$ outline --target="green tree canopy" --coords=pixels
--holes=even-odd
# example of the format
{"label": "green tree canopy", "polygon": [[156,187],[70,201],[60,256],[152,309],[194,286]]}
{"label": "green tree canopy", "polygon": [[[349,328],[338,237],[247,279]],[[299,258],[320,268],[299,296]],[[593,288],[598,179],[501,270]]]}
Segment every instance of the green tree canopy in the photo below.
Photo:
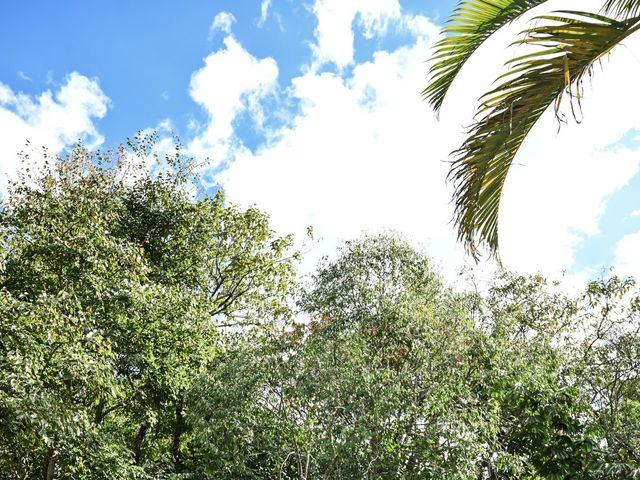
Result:
{"label": "green tree canopy", "polygon": [[179,147],[149,170],[144,161],[152,156],[153,138],[141,137],[115,154],[92,154],[80,144],[65,158],[49,159],[43,169],[26,174],[13,186],[0,211],[0,224],[3,246],[0,268],[0,461],[0,478],[157,478],[184,469],[184,438],[187,434],[185,396],[201,372],[217,359],[220,325],[238,328],[284,315],[294,277],[290,237],[276,237],[269,228],[267,216],[253,207],[245,211],[226,204],[222,193],[194,198],[190,190],[199,180],[192,172],[193,162],[183,156]]}
{"label": "green tree canopy", "polygon": [[[540,277],[530,278],[505,274],[495,281],[487,293],[456,293],[446,287],[428,258],[394,235],[347,241],[337,259],[322,263],[299,303],[308,320],[255,337],[236,337],[195,390],[191,419],[198,434],[191,448],[198,453],[193,478],[336,478],[417,479],[462,478],[569,479],[634,478],[638,471],[635,415],[636,379],[630,373],[630,349],[624,362],[604,360],[604,355],[615,355],[620,339],[609,336],[611,328],[638,327],[633,305],[616,285],[624,285],[628,295],[630,284],[616,280],[592,283],[586,297],[575,300],[557,292]],[[592,396],[600,387],[604,399],[614,395],[610,378],[619,378],[620,407],[604,409]],[[599,333],[593,328],[605,303],[611,310]],[[633,344],[639,340],[636,329],[624,341]],[[603,350],[596,361],[593,348],[596,344]],[[611,377],[610,367],[620,373]]]}
{"label": "green tree canopy", "polygon": [[344,243],[334,260],[323,259],[314,275],[302,284],[295,276],[291,237],[278,237],[269,229],[267,216],[254,208],[243,210],[225,202],[221,192],[212,197],[200,193],[192,163],[177,150],[150,167],[154,141],[142,137],[114,154],[92,154],[80,145],[67,157],[54,159],[13,185],[0,210],[0,349],[0,479],[182,479],[490,479],[634,479],[640,474],[640,300],[633,281],[614,277],[590,283],[584,295],[572,299],[541,278],[502,273],[483,291],[461,291],[449,288],[428,257],[395,234],[368,236]]}

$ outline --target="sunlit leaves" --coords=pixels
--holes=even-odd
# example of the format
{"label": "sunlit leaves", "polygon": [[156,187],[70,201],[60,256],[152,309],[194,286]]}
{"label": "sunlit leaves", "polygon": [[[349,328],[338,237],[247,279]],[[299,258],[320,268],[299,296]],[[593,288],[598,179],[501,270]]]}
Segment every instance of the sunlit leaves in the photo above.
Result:
{"label": "sunlit leaves", "polygon": [[441,32],[445,36],[435,46],[435,52],[431,58],[432,64],[430,71],[431,77],[428,85],[422,93],[436,111],[440,110],[445,97],[454,80],[466,62],[470,57],[484,41],[499,29],[532,8],[547,0],[462,0]]}
{"label": "sunlit leaves", "polygon": [[603,10],[608,14],[613,15],[619,18],[628,18],[636,16],[640,14],[640,2],[637,0],[606,0]]}
{"label": "sunlit leaves", "polygon": [[540,24],[525,31],[518,43],[534,47],[534,51],[508,61],[509,71],[501,77],[499,85],[482,97],[476,120],[461,147],[455,151],[450,177],[455,186],[455,219],[458,230],[458,237],[472,255],[478,256],[477,244],[486,244],[494,255],[498,253],[498,224],[500,201],[504,183],[514,158],[528,133],[544,112],[553,104],[558,111],[563,96],[567,96],[572,108],[578,109],[581,100],[582,78],[590,72],[593,65],[625,38],[639,28],[639,20],[635,18],[621,21],[582,12],[560,12],[555,16],[540,17]]}
{"label": "sunlit leaves", "polygon": [[[449,179],[454,183],[455,220],[459,239],[476,259],[480,253],[478,246],[487,247],[492,254],[498,256],[498,220],[503,185],[514,158],[524,140],[533,126],[551,104],[558,113],[564,96],[568,96],[573,116],[581,108],[583,76],[590,72],[591,66],[638,28],[640,4],[637,0],[605,0],[602,11],[610,17],[584,12],[557,12],[553,15],[536,17],[534,26],[524,31],[515,43],[528,45],[533,51],[507,62],[507,72],[497,78],[498,86],[483,96],[473,124],[468,131],[466,140],[455,152]],[[545,0],[462,0],[442,31],[444,37],[437,44],[431,59],[431,78],[423,94],[437,112],[453,82],[468,59],[485,40],[503,26],[541,4]]]}
{"label": "sunlit leaves", "polygon": [[200,183],[191,160],[183,155],[179,146],[153,165],[154,135],[137,137],[115,153],[94,154],[80,144],[65,158],[47,159],[42,171],[24,171],[0,209],[0,230],[3,242],[0,273],[0,478],[164,478],[185,468],[184,439],[190,434],[184,421],[186,393],[220,351],[219,328],[240,328],[284,317],[294,278],[290,237],[276,237],[270,229],[267,216],[256,208],[245,210],[227,204],[222,193],[194,198],[192,188]]}

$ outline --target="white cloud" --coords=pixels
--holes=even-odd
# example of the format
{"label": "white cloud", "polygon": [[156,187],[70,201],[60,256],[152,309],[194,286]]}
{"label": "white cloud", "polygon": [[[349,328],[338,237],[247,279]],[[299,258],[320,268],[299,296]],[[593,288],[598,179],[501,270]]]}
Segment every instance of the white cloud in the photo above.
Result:
{"label": "white cloud", "polygon": [[[353,62],[353,21],[360,14],[362,25],[372,35],[382,34],[391,19],[413,37],[412,43],[393,51],[377,51],[371,61],[355,65],[349,74],[320,73],[312,67],[296,78],[283,93],[300,102],[300,109],[290,123],[271,132],[270,140],[255,152],[248,151],[232,133],[233,112],[248,108],[248,103],[236,100],[225,122],[226,145],[235,142],[227,152],[235,161],[217,177],[232,201],[246,205],[255,203],[272,215],[273,225],[281,232],[301,234],[309,224],[324,241],[312,251],[312,258],[332,252],[338,240],[352,237],[365,230],[397,229],[428,249],[451,275],[467,261],[457,243],[452,222],[451,187],[445,184],[450,152],[459,145],[479,99],[502,70],[503,62],[517,53],[504,48],[525,25],[524,19],[492,37],[465,66],[446,101],[439,122],[420,97],[429,67],[423,61],[429,57],[438,29],[427,17],[395,14],[395,2],[372,2],[367,15],[361,2],[318,0],[313,8],[319,18],[314,62],[330,61],[341,67]],[[585,238],[598,232],[598,222],[610,194],[626,185],[639,169],[640,151],[614,145],[629,128],[639,128],[640,99],[628,95],[640,73],[640,65],[628,57],[635,46],[629,39],[629,48],[618,50],[597,74],[584,99],[585,117],[582,125],[565,125],[559,135],[551,114],[545,115],[523,147],[505,186],[500,218],[501,254],[506,267],[524,272],[540,272],[556,277],[564,270],[575,268],[575,252]],[[564,277],[568,284],[587,277],[586,270]],[[206,130],[219,128],[214,118]],[[550,9],[567,3],[551,2]],[[228,98],[243,98],[238,91]],[[212,116],[217,110],[207,106]]]}
{"label": "white cloud", "polygon": [[458,82],[442,121],[438,122],[420,95],[425,83],[426,72],[425,61],[440,29],[424,16],[407,16],[400,18],[397,24],[413,37],[413,42],[392,52],[380,51],[375,53],[372,61],[355,65],[350,75],[319,73],[313,69],[294,79],[286,93],[300,102],[301,109],[290,125],[272,132],[272,140],[256,152],[240,149],[235,152],[235,161],[218,178],[231,200],[246,205],[255,203],[272,215],[273,225],[281,232],[301,234],[311,224],[322,242],[313,249],[307,262],[309,268],[320,255],[332,253],[340,240],[357,236],[363,231],[398,230],[429,251],[441,264],[448,275],[453,276],[468,261],[456,240],[452,223],[451,187],[446,185],[448,153],[457,146],[463,130],[462,124],[472,115],[474,101],[492,81],[502,62],[496,54],[481,58],[468,76]]}
{"label": "white cloud", "polygon": [[209,40],[212,39],[214,34],[220,31],[227,34],[231,34],[231,28],[233,24],[236,20],[233,14],[225,11],[222,11],[215,16],[210,26],[209,31]]}
{"label": "white cloud", "polygon": [[640,232],[629,234],[623,237],[619,242],[615,250],[616,274],[633,276],[636,278],[640,278],[640,250],[637,245],[640,245]]}
{"label": "white cloud", "polygon": [[18,76],[22,79],[26,81],[31,81],[31,78],[24,73],[25,72],[19,71],[18,74]]}
{"label": "white cloud", "polygon": [[371,38],[384,35],[389,27],[390,22],[401,18],[399,0],[316,0],[313,7],[313,11],[317,18],[317,27],[315,33],[317,43],[313,47],[316,66],[329,62],[334,62],[340,69],[353,62],[354,48],[354,35],[352,24],[356,18],[359,26],[363,29],[363,33],[366,38]]}
{"label": "white cloud", "polygon": [[257,59],[250,54],[231,36],[224,38],[224,48],[213,53],[205,58],[205,65],[191,76],[190,94],[194,101],[203,107],[208,115],[208,122],[191,143],[189,147],[193,154],[200,157],[211,157],[216,163],[226,159],[229,142],[238,142],[233,137],[233,122],[240,113],[247,111],[258,121],[261,115],[260,100],[272,93],[277,84],[278,68],[277,63],[271,58]]}
{"label": "white cloud", "polygon": [[260,18],[258,22],[258,27],[262,27],[266,21],[268,17],[269,10],[272,2],[271,0],[262,0],[261,5],[261,11]]}
{"label": "white cloud", "polygon": [[[559,130],[551,110],[547,112],[533,129],[516,158],[505,185],[500,210],[500,251],[505,267],[529,273],[538,272],[554,275],[563,270],[575,269],[575,253],[587,238],[599,232],[598,222],[605,210],[607,198],[615,191],[625,186],[640,169],[640,150],[615,145],[630,128],[637,128],[640,121],[634,113],[640,108],[640,99],[624,93],[631,91],[640,76],[640,65],[631,53],[640,46],[640,38],[634,37],[625,41],[627,48],[615,50],[610,59],[603,62],[603,70],[597,69],[591,84],[587,84],[583,102],[584,118],[580,126],[571,120]],[[504,29],[477,51],[454,84],[442,110],[444,129],[452,129],[455,119],[461,126],[471,118],[463,105],[477,105],[477,98],[485,91],[497,73],[503,71],[502,63],[523,51],[505,48],[527,24],[529,18],[543,12],[567,7],[567,2],[559,0],[534,9],[529,16]],[[585,1],[584,9],[598,9],[598,1]]]}
{"label": "white cloud", "polygon": [[90,79],[74,71],[66,77],[65,81],[55,93],[48,89],[35,98],[21,93],[15,93],[7,86],[0,83],[0,151],[0,173],[3,177],[3,186],[5,176],[13,177],[19,164],[17,153],[24,149],[27,140],[35,147],[46,146],[51,153],[56,153],[79,139],[84,139],[90,147],[102,143],[103,138],[95,127],[94,121],[104,117],[110,104],[110,100],[102,91],[96,79]]}
{"label": "white cloud", "polygon": [[10,88],[6,85],[0,82],[0,105],[7,104],[11,102],[14,97],[14,94]]}
{"label": "white cloud", "polygon": [[[640,64],[631,53],[640,49],[640,37],[631,37],[625,43],[627,48],[616,49],[608,60],[604,60],[602,70],[597,69],[591,82],[585,85],[583,122],[577,124],[571,120],[558,131],[550,109],[531,132],[516,160],[519,165],[514,165],[506,182],[500,216],[502,253],[507,264],[529,271],[571,268],[574,264],[575,252],[589,236],[599,233],[599,220],[605,211],[607,199],[611,194],[627,185],[640,170],[640,149],[617,144],[628,130],[640,128],[640,121],[635,112],[640,111],[640,98],[627,93],[635,88],[640,74]],[[623,212],[609,212],[609,214],[622,216]]]}
{"label": "white cloud", "polygon": [[307,72],[293,80],[289,94],[300,102],[301,110],[290,126],[279,128],[272,141],[255,153],[244,149],[237,152],[234,163],[218,177],[231,200],[245,205],[256,203],[272,215],[273,224],[279,231],[299,234],[310,224],[324,241],[312,251],[312,258],[331,252],[339,240],[356,236],[364,230],[377,231],[386,228],[398,230],[429,249],[437,258],[452,260],[449,269],[462,267],[462,255],[449,222],[451,217],[450,190],[445,184],[448,165],[443,161],[452,143],[452,135],[443,133],[434,116],[419,96],[424,82],[424,59],[428,55],[430,40],[417,36],[414,44],[391,52],[377,51],[372,61],[357,65],[348,79],[331,73]]}
{"label": "white cloud", "polygon": [[633,211],[629,214],[630,219],[631,218],[640,217],[640,209],[637,209]]}

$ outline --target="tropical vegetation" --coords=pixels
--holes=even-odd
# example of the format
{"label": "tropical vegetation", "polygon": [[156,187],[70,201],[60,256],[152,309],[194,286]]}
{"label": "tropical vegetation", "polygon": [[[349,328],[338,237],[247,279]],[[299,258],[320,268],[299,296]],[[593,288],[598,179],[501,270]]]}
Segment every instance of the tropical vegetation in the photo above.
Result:
{"label": "tropical vegetation", "polygon": [[[475,118],[462,145],[452,153],[454,157],[449,175],[454,184],[455,221],[459,240],[463,242],[469,252],[477,258],[484,246],[498,258],[499,241],[498,228],[500,201],[505,180],[516,155],[527,135],[545,111],[553,107],[559,120],[565,121],[560,109],[562,100],[566,98],[574,115],[581,107],[584,79],[592,74],[594,66],[618,45],[640,28],[640,0],[604,0],[601,12],[565,10],[535,17],[530,27],[523,31],[514,43],[529,46],[525,53],[509,60],[506,65],[506,72],[499,76],[494,87],[481,97]],[[464,65],[485,40],[501,28],[542,4],[546,0],[461,0],[442,32],[444,36],[437,44],[431,60],[431,77],[423,94],[436,111],[440,110],[446,95]]]}

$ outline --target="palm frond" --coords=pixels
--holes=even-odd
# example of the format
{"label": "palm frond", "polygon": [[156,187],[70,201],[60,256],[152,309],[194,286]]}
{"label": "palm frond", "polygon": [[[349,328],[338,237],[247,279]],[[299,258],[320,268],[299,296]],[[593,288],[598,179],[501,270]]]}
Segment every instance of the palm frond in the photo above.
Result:
{"label": "palm frond", "polygon": [[431,58],[430,79],[429,83],[422,93],[437,113],[440,109],[448,90],[459,72],[468,59],[473,53],[486,39],[503,26],[517,18],[530,9],[547,0],[461,0],[442,32],[446,36],[435,45],[435,52]]}
{"label": "palm frond", "polygon": [[580,102],[581,79],[590,72],[593,65],[626,37],[640,28],[640,17],[620,21],[589,13],[562,11],[553,16],[540,17],[541,24],[522,32],[523,37],[516,44],[527,44],[539,47],[535,52],[523,55],[508,62],[509,72],[499,78],[501,82],[497,87],[483,96],[476,123],[472,126],[464,143],[454,154],[454,159],[449,177],[455,184],[455,220],[458,230],[458,238],[475,258],[479,256],[478,244],[486,245],[494,256],[498,257],[498,216],[502,188],[513,159],[529,131],[548,107],[555,102],[556,114],[562,97],[566,95]]}
{"label": "palm frond", "polygon": [[640,0],[606,0],[603,10],[606,14],[614,16],[618,18],[627,18],[634,17],[640,14]]}

